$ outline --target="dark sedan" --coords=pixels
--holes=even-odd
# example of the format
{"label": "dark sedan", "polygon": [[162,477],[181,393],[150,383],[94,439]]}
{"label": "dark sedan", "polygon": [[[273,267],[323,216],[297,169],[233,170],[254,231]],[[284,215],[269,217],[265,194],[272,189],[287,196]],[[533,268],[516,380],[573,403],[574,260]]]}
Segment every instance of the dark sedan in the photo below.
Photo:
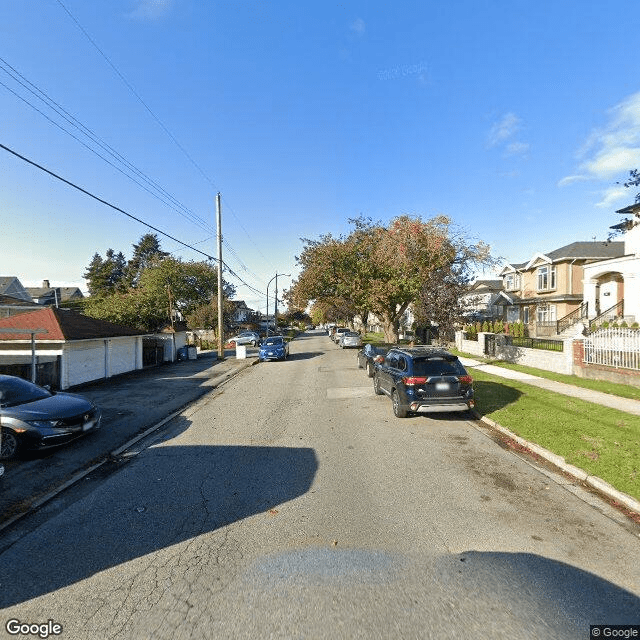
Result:
{"label": "dark sedan", "polygon": [[358,368],[362,368],[366,369],[368,377],[373,378],[375,371],[375,364],[374,359],[378,356],[384,357],[391,347],[398,345],[386,344],[375,345],[371,344],[366,344],[363,348],[359,350],[357,356],[358,364]]}
{"label": "dark sedan", "polygon": [[81,396],[60,392],[56,393],[17,377],[0,374],[0,421],[2,432],[0,458],[7,459],[15,457],[21,450],[40,450],[64,444],[98,428],[101,421],[101,413],[95,405]]}

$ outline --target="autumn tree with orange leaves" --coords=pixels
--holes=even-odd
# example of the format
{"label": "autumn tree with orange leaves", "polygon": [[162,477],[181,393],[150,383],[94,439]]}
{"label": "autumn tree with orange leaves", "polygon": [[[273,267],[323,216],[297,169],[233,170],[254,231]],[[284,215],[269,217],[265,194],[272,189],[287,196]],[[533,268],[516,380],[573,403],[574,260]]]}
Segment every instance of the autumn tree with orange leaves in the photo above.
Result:
{"label": "autumn tree with orange leaves", "polygon": [[301,268],[300,276],[293,283],[288,293],[289,300],[302,308],[312,302],[340,312],[345,318],[358,314],[365,320],[369,311],[382,322],[386,342],[397,342],[400,320],[410,304],[419,302],[430,287],[441,287],[443,270],[454,274],[491,261],[489,247],[482,242],[472,243],[457,230],[447,216],[437,216],[425,221],[418,217],[403,215],[394,219],[387,225],[361,217],[350,221],[354,228],[348,236],[334,237],[329,233],[318,240],[303,239],[304,247],[297,261]]}

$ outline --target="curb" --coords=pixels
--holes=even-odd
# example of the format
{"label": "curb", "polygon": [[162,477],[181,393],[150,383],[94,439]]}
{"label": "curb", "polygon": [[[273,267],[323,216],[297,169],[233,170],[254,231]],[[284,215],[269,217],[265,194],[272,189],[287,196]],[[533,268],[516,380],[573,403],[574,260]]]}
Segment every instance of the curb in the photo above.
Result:
{"label": "curb", "polygon": [[[126,450],[156,431],[182,413],[200,398],[196,398],[173,412],[161,420],[135,436],[119,447],[106,454],[103,459],[87,468],[78,471],[57,487],[39,497],[31,503],[26,511],[19,513],[0,523],[0,532],[31,513],[51,500],[73,485],[87,476],[110,460],[121,455]],[[244,369],[257,363],[257,359],[248,358],[239,365],[222,374],[210,379],[211,390],[215,389],[237,375]]]}
{"label": "curb", "polygon": [[565,458],[550,451],[534,443],[525,440],[489,418],[480,415],[476,412],[476,418],[480,422],[507,436],[531,452],[541,457],[572,477],[583,482],[593,489],[636,513],[640,515],[640,501],[618,490],[597,476],[591,475],[579,468],[566,462]]}

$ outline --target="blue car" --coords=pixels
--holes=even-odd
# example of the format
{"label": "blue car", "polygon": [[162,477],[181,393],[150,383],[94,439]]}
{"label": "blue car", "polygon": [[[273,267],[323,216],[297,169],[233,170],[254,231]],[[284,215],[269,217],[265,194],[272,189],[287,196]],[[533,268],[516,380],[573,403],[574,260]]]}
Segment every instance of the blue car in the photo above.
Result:
{"label": "blue car", "polygon": [[261,343],[259,351],[259,361],[274,360],[285,360],[289,354],[289,345],[283,336],[269,336]]}

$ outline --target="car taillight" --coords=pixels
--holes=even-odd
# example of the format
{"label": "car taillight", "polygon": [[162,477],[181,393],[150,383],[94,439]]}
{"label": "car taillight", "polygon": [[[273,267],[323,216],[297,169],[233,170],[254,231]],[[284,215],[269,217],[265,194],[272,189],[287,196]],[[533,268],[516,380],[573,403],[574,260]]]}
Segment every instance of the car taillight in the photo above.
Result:
{"label": "car taillight", "polygon": [[473,381],[472,377],[468,375],[463,375],[465,376],[460,376],[458,377],[458,381],[461,383],[467,384],[471,384]]}
{"label": "car taillight", "polygon": [[412,386],[416,385],[425,384],[428,378],[424,377],[417,377],[413,376],[411,377],[405,377],[402,379],[404,384],[407,386]]}

